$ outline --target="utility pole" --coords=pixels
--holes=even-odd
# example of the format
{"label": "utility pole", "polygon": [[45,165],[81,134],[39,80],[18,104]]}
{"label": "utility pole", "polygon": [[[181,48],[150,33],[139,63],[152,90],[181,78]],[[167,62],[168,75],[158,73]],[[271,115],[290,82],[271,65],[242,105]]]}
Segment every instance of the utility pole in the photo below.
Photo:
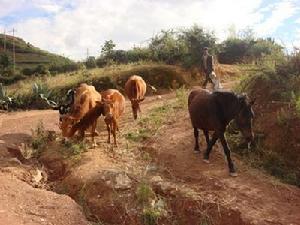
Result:
{"label": "utility pole", "polygon": [[88,60],[89,56],[89,49],[87,47],[87,49],[86,56],[87,54],[86,60]]}
{"label": "utility pole", "polygon": [[6,31],[4,27],[4,52],[6,52]]}
{"label": "utility pole", "polygon": [[13,35],[12,34],[13,38],[13,71],[15,75],[15,66],[16,62],[15,57],[15,33],[16,31],[13,27],[13,30],[11,31]]}

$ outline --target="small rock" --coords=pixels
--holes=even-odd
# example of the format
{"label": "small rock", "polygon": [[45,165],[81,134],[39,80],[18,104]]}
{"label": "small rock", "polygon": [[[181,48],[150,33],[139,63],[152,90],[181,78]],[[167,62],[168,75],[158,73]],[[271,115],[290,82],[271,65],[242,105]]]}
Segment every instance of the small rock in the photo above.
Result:
{"label": "small rock", "polygon": [[157,99],[162,99],[162,97],[163,96],[159,95],[158,94]]}
{"label": "small rock", "polygon": [[153,164],[151,165],[152,164],[146,166],[146,173],[152,172],[157,170],[157,166]]}
{"label": "small rock", "polygon": [[116,183],[115,185],[115,189],[121,189],[123,190],[132,188],[131,187],[131,183],[132,183],[129,177],[125,174],[120,173],[120,174],[117,175],[115,179]]}
{"label": "small rock", "polygon": [[161,182],[164,180],[159,176],[153,176],[150,181],[152,182],[150,183],[156,183]]}

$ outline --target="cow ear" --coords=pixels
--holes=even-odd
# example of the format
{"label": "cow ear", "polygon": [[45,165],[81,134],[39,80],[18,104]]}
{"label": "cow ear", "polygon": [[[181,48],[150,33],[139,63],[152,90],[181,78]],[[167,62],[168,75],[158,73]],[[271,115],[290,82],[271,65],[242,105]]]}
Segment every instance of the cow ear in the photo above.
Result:
{"label": "cow ear", "polygon": [[238,99],[239,103],[247,102],[246,101],[246,95],[244,94],[242,94],[238,96]]}

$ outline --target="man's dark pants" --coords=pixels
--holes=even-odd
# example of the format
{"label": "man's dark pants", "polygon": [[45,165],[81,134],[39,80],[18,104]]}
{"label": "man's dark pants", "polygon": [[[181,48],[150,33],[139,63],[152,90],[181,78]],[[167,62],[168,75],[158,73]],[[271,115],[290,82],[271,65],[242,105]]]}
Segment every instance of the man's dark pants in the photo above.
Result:
{"label": "man's dark pants", "polygon": [[203,84],[203,86],[205,89],[208,82],[213,83],[210,77],[209,78],[209,73],[207,72],[205,72],[205,80]]}

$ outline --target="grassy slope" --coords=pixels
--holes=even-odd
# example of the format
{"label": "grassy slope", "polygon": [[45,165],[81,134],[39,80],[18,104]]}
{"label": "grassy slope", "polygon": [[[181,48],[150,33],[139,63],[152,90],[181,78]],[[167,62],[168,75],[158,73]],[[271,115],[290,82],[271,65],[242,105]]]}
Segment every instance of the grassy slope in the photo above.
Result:
{"label": "grassy slope", "polygon": [[190,78],[190,74],[175,66],[171,66],[159,64],[133,64],[129,65],[124,65],[107,67],[88,70],[80,70],[75,72],[60,74],[54,77],[49,76],[39,77],[32,77],[9,86],[7,88],[8,95],[18,99],[19,107],[24,108],[32,108],[33,100],[34,97],[32,87],[34,83],[42,84],[45,88],[45,90],[51,90],[50,99],[55,100],[61,100],[65,95],[68,89],[73,88],[84,82],[95,86],[97,90],[101,91],[110,88],[117,88],[122,92],[125,83],[129,76],[136,74],[141,76],[145,79],[147,83],[153,85],[158,88],[169,89],[167,88],[177,87],[187,83]]}
{"label": "grassy slope", "polygon": [[297,96],[299,91],[300,78],[296,76],[289,76],[283,77],[274,71],[267,69],[258,67],[251,65],[245,65],[241,67],[244,75],[241,77],[241,81],[234,89],[239,92],[247,92],[252,98],[256,98],[256,102],[254,106],[255,117],[254,124],[254,130],[256,135],[257,143],[256,149],[249,151],[243,146],[238,144],[243,140],[241,135],[228,132],[227,136],[234,151],[240,155],[243,159],[253,166],[265,169],[269,173],[285,182],[300,186],[300,172],[299,174],[300,163],[299,144],[300,118],[296,111],[295,104],[292,93]]}
{"label": "grassy slope", "polygon": [[[44,51],[36,47],[35,47],[29,43],[26,43],[23,39],[19,38],[15,38],[16,59],[17,67],[21,69],[26,68],[30,68],[35,67],[40,64],[48,65],[49,64],[64,65],[64,64],[72,62],[72,61],[62,56],[61,56]],[[7,50],[11,56],[12,58],[13,50],[13,39],[11,36],[7,36],[6,39],[6,46]],[[0,51],[3,51],[4,35],[0,33]]]}

